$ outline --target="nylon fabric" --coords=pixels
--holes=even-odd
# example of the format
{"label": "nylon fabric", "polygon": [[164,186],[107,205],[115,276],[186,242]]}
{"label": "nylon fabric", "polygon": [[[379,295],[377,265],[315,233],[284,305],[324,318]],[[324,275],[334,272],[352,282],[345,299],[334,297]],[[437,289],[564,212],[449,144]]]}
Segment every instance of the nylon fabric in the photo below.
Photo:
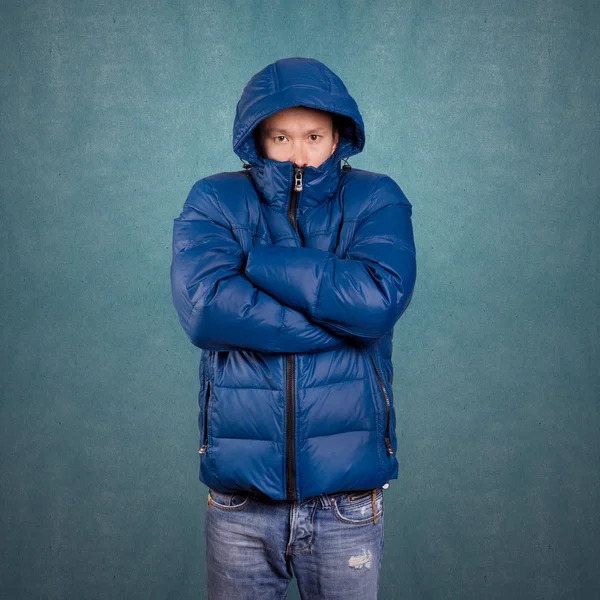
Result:
{"label": "nylon fabric", "polygon": [[[365,137],[363,121],[355,102],[338,76],[314,58],[284,58],[258,72],[244,88],[234,119],[233,148],[240,158],[250,163],[250,169],[207,176],[194,184],[174,225],[171,276],[173,300],[182,326],[192,343],[203,349],[200,368],[199,419],[201,454],[200,479],[208,486],[223,493],[258,491],[275,500],[286,500],[288,462],[293,461],[297,501],[323,494],[378,488],[398,475],[398,460],[387,448],[385,438],[397,449],[391,356],[393,327],[410,303],[416,277],[416,258],[411,220],[412,208],[398,184],[388,176],[358,169],[342,170],[341,161],[363,150]],[[257,153],[252,132],[262,119],[291,106],[306,106],[338,114],[342,128],[337,149],[320,167],[305,167],[297,208],[297,231],[290,224],[287,213],[293,182],[294,164],[267,159]],[[293,356],[294,456],[286,455],[290,403],[286,399],[286,361]]]}

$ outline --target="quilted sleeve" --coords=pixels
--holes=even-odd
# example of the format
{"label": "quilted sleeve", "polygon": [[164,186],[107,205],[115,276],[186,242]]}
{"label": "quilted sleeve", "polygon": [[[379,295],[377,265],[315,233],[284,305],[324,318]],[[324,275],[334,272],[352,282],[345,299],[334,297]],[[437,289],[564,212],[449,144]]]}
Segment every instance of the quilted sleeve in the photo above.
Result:
{"label": "quilted sleeve", "polygon": [[200,179],[193,187],[178,218],[174,219],[172,260],[170,272],[173,301],[181,324],[191,342],[198,347],[209,350],[245,349],[266,352],[319,352],[343,346],[345,340],[313,323],[302,313],[282,304],[267,293],[254,286],[242,273],[244,260],[242,249],[233,237],[230,226],[219,207],[218,200],[209,182]]}
{"label": "quilted sleeve", "polygon": [[367,340],[376,340],[391,330],[410,302],[416,278],[416,258],[411,219],[412,207],[395,181],[384,175],[375,189],[368,209],[357,223],[354,236],[345,258],[341,259],[331,252],[302,247],[256,247],[249,254],[245,272],[252,282],[286,305],[301,311],[313,321],[324,325],[329,330]]}

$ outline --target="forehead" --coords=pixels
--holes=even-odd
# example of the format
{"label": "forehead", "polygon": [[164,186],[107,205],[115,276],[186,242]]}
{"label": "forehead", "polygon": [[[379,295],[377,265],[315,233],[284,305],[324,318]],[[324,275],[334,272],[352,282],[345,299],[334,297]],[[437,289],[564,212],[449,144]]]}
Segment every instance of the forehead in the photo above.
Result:
{"label": "forehead", "polygon": [[263,120],[260,125],[263,131],[285,130],[288,131],[300,131],[308,129],[314,130],[319,129],[331,129],[332,123],[332,118],[330,114],[324,111],[303,107],[295,107],[283,110]]}

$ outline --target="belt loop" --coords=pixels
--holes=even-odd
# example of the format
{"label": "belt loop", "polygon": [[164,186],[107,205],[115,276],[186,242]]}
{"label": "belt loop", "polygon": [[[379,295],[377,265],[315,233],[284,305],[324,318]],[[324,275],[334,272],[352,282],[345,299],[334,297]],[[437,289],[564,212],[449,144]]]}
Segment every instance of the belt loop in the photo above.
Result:
{"label": "belt loop", "polygon": [[326,494],[321,494],[319,498],[321,506],[324,509],[329,509],[331,505],[329,498]]}
{"label": "belt loop", "polygon": [[371,495],[371,500],[374,523],[375,524],[377,524],[376,503],[376,489],[373,489]]}

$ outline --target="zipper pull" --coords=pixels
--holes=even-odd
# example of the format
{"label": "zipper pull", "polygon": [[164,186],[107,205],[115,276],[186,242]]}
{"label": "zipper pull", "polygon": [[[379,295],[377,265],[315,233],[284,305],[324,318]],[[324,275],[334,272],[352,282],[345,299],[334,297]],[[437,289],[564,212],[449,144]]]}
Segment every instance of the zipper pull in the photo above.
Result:
{"label": "zipper pull", "polygon": [[294,182],[294,191],[299,192],[301,192],[303,188],[302,181],[302,168],[300,167],[295,167]]}
{"label": "zipper pull", "polygon": [[386,437],[385,439],[385,443],[387,450],[388,455],[394,455],[395,453],[389,437]]}
{"label": "zipper pull", "polygon": [[207,445],[205,442],[201,447],[199,451],[199,454],[205,454],[207,449]]}

